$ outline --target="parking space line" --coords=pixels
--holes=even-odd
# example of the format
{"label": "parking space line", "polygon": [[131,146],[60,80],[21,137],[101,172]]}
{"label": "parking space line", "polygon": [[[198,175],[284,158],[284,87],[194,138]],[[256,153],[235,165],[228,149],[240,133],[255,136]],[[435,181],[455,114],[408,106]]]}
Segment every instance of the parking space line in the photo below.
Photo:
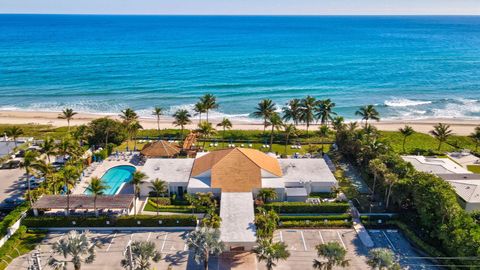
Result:
{"label": "parking space line", "polygon": [[319,229],[318,233],[320,237],[322,245],[323,244],[325,243],[322,235],[320,230]]}
{"label": "parking space line", "polygon": [[168,232],[165,232],[165,235],[161,249],[161,253],[162,252],[165,246],[168,234]]}
{"label": "parking space line", "polygon": [[149,241],[150,238],[152,233],[150,231],[147,237],[147,240],[145,241]]}
{"label": "parking space line", "polygon": [[347,248],[342,238],[342,237],[338,231],[337,230],[337,234],[340,239],[341,242],[343,247],[344,247],[345,251]]}
{"label": "parking space line", "polygon": [[307,252],[307,248],[306,243],[304,237],[303,231],[302,230],[300,231],[303,244],[305,252],[306,250]]}
{"label": "parking space line", "polygon": [[118,233],[115,233],[110,242],[106,250],[106,252],[108,252],[117,234]]}
{"label": "parking space line", "polygon": [[390,246],[392,247],[393,251],[397,251],[396,250],[393,244],[385,232],[385,231],[382,230],[383,235],[385,236]]}

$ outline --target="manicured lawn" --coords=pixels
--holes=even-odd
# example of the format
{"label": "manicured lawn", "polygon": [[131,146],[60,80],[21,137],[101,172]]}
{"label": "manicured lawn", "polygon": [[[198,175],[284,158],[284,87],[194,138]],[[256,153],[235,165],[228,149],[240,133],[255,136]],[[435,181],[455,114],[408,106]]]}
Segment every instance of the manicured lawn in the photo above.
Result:
{"label": "manicured lawn", "polygon": [[13,236],[0,248],[0,258],[3,260],[0,260],[0,270],[6,269],[7,265],[5,262],[6,261],[10,263],[13,259],[19,256],[27,253],[35,249],[36,246],[44,239],[46,234],[43,232],[25,232],[25,228],[23,227]]}
{"label": "manicured lawn", "polygon": [[[20,127],[24,131],[22,137],[34,137],[38,139],[40,138],[44,138],[48,136],[52,138],[59,139],[65,136],[68,132],[68,127],[54,127],[47,125],[25,124],[19,124],[14,126]],[[4,134],[5,130],[14,125],[6,124],[0,124],[0,134]]]}
{"label": "manicured lawn", "polygon": [[480,165],[467,165],[467,169],[472,172],[478,174],[480,174]]}
{"label": "manicured lawn", "polygon": [[[437,151],[439,142],[433,137],[427,134],[421,133],[414,133],[413,135],[408,137],[405,146],[405,152],[412,154],[420,153],[428,150]],[[392,147],[395,152],[399,153],[403,153],[402,144],[403,140],[403,136],[400,132],[386,131],[380,131],[381,137],[384,140]],[[443,143],[440,152],[447,151],[451,151],[456,149],[447,143]]]}
{"label": "manicured lawn", "polygon": [[[192,207],[188,205],[166,205],[159,208],[159,212],[163,212],[182,213],[192,213]],[[144,211],[155,212],[157,212],[157,208],[151,203],[150,198],[144,209]]]}

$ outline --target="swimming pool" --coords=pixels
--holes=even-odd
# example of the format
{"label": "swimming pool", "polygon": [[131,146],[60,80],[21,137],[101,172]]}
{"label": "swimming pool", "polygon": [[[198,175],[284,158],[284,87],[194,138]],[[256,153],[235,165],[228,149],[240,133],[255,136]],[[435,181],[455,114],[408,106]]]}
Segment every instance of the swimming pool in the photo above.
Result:
{"label": "swimming pool", "polygon": [[[132,176],[136,169],[132,166],[126,165],[123,165],[110,168],[101,178],[104,184],[109,187],[104,191],[104,195],[115,195],[119,190],[122,185],[131,181]],[[83,194],[92,194],[87,188]]]}

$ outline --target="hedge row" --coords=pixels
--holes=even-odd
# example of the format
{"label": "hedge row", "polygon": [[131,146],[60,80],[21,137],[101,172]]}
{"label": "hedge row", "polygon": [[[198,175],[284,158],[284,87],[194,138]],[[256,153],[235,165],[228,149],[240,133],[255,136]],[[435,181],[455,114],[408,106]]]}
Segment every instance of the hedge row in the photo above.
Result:
{"label": "hedge row", "polygon": [[[144,211],[157,212],[155,211],[164,212],[185,213],[192,213],[192,212],[194,208],[193,206],[175,205],[158,205],[154,202],[150,200],[149,200],[148,204],[145,206]],[[195,210],[195,212],[199,213],[199,211]]]}
{"label": "hedge row", "polygon": [[7,234],[8,228],[12,226],[14,223],[18,221],[21,216],[23,212],[27,211],[29,208],[28,202],[27,204],[26,202],[18,206],[7,215],[0,223],[0,238]]}
{"label": "hedge row", "polygon": [[275,211],[279,213],[344,213],[348,211],[349,207],[349,203],[329,203],[313,204],[301,202],[272,202],[274,203],[269,203],[262,206],[267,210],[273,209]]}
{"label": "hedge row", "polygon": [[309,221],[305,220],[303,221],[282,221],[279,226],[281,228],[347,228],[352,226],[352,222],[350,221],[344,222],[346,221],[340,220],[331,220],[326,222],[322,221]]}
{"label": "hedge row", "polygon": [[317,198],[327,199],[332,198],[336,198],[337,194],[333,192],[311,192],[308,197]]}
{"label": "hedge row", "polygon": [[162,206],[171,205],[171,199],[168,197],[150,197],[149,200],[151,204],[155,206],[158,205]]}
{"label": "hedge row", "polygon": [[196,226],[196,217],[192,215],[171,215],[167,216],[161,215],[157,216],[147,215],[138,215],[136,216],[124,216],[115,218],[111,217],[49,217],[45,216],[39,217],[28,217],[23,220],[22,224],[28,227],[36,227],[40,228],[49,227],[174,227],[178,226],[182,227],[187,226]]}
{"label": "hedge row", "polygon": [[0,269],[4,269],[9,265],[6,265],[16,258],[35,249],[38,243],[45,238],[45,232],[38,231],[34,232],[27,232],[26,227],[21,226],[4,244],[0,249]]}
{"label": "hedge row", "polygon": [[347,214],[343,214],[339,215],[328,215],[308,216],[289,216],[281,215],[280,217],[280,221],[307,221],[305,220],[314,221],[335,220],[351,220],[351,215]]}

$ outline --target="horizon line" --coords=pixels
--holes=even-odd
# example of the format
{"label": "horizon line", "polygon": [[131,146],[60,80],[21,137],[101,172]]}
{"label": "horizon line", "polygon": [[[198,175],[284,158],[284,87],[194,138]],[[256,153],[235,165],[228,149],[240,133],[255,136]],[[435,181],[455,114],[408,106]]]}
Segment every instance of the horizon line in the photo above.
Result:
{"label": "horizon line", "polygon": [[328,17],[340,16],[345,17],[366,17],[368,16],[373,17],[378,16],[404,17],[427,16],[455,16],[476,17],[480,17],[480,14],[412,14],[193,14],[195,13],[189,14],[174,14],[152,13],[130,13],[132,14],[124,13],[12,13],[6,13],[0,12],[0,15],[63,15],[86,16],[207,16],[238,17],[242,16],[261,17]]}

